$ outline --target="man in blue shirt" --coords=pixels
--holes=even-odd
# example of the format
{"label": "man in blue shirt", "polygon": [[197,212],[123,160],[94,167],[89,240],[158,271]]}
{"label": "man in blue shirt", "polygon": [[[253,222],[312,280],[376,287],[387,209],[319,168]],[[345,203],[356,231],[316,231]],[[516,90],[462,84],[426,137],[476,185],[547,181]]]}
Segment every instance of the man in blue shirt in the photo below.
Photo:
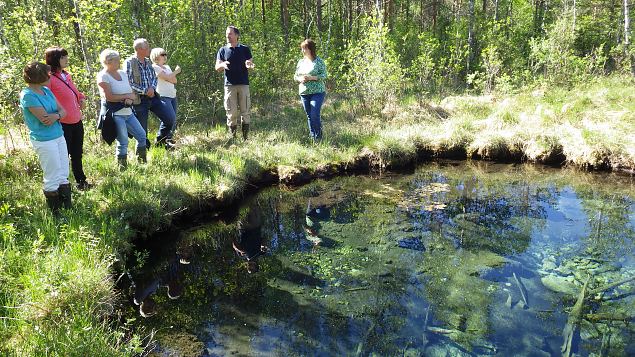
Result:
{"label": "man in blue shirt", "polygon": [[229,127],[233,138],[235,138],[239,117],[242,125],[243,140],[247,140],[249,131],[250,119],[250,100],[248,70],[254,69],[250,48],[242,44],[238,43],[240,32],[235,26],[229,26],[226,30],[227,45],[224,46],[217,51],[215,70],[219,72],[224,71],[224,105],[227,116],[227,124]]}

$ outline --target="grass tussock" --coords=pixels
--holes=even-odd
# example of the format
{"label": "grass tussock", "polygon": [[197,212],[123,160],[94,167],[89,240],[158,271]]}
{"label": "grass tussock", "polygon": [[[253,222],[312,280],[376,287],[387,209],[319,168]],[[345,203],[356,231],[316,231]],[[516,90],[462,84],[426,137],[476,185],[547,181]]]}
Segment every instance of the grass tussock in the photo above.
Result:
{"label": "grass tussock", "polygon": [[[254,103],[252,133],[248,142],[230,140],[220,118],[196,114],[183,103],[176,138],[180,147],[174,153],[152,147],[147,165],[138,164],[130,153],[128,171],[118,172],[113,147],[105,146],[88,122],[84,161],[88,177],[96,185],[93,190],[74,194],[74,207],[56,219],[47,211],[41,191],[41,173],[36,155],[30,148],[26,132],[21,124],[3,131],[0,147],[0,275],[0,355],[131,355],[142,351],[142,339],[113,317],[117,310],[117,298],[114,293],[113,266],[122,262],[130,252],[132,239],[147,237],[172,224],[174,218],[215,202],[236,201],[268,171],[280,179],[298,177],[329,168],[346,168],[364,158],[372,167],[381,169],[415,163],[422,155],[441,156],[450,153],[472,157],[495,158],[520,158],[537,161],[562,160],[574,165],[590,167],[635,168],[635,94],[632,81],[621,77],[608,77],[573,88],[532,88],[510,96],[454,97],[435,102],[411,97],[384,106],[383,111],[375,112],[348,98],[330,94],[323,109],[324,141],[314,144],[308,137],[306,119],[296,100],[281,101],[275,105]],[[151,119],[151,131],[156,132],[156,119]]]}

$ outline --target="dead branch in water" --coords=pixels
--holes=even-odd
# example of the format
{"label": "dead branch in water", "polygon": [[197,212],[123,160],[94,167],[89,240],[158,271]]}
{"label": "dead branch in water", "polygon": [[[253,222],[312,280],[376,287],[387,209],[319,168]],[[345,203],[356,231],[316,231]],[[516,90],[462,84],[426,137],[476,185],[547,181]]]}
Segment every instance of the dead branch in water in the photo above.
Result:
{"label": "dead branch in water", "polygon": [[514,271],[513,275],[519,290],[524,303],[527,307],[529,306],[528,303],[527,293],[522,283],[518,277],[517,276],[515,272]]}
{"label": "dead branch in water", "polygon": [[574,340],[579,339],[579,325],[582,318],[582,313],[584,306],[584,302],[587,296],[586,292],[591,276],[589,275],[584,285],[579,294],[578,298],[569,315],[567,322],[563,331],[563,337],[564,341],[561,350],[563,357],[571,357],[573,354]]}
{"label": "dead branch in water", "polygon": [[629,277],[620,281],[608,284],[602,287],[594,289],[590,291],[589,290],[588,297],[593,296],[615,287],[622,285],[631,281],[635,280],[635,275],[630,277]]}

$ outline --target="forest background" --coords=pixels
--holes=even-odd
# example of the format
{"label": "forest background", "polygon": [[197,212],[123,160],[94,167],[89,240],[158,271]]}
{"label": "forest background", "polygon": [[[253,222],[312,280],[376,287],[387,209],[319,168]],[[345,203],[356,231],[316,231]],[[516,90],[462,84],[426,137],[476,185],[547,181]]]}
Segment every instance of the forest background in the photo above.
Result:
{"label": "forest background", "polygon": [[[127,256],[146,254],[134,251],[133,241],[171,225],[174,217],[209,203],[239,201],[247,186],[264,172],[293,173],[350,167],[362,154],[380,168],[398,159],[414,162],[421,148],[433,153],[461,149],[464,158],[475,152],[483,157],[501,147],[507,152],[517,149],[523,159],[542,161],[558,151],[557,159],[581,166],[635,169],[635,94],[633,83],[634,50],[631,45],[630,0],[418,0],[159,0],[0,0],[0,249],[0,355],[132,355],[146,350],[152,335],[140,332],[117,312],[120,301],[114,286],[113,272],[120,271]],[[111,149],[100,141],[92,123],[99,109],[95,75],[101,68],[97,56],[104,48],[114,48],[126,57],[132,54],[132,43],[136,37],[147,37],[152,47],[164,47],[170,56],[168,64],[184,68],[178,83],[179,110],[177,140],[180,148],[172,154],[153,148],[149,165],[132,165],[126,173],[119,173]],[[74,208],[53,219],[40,194],[41,174],[35,153],[30,149],[18,102],[24,64],[34,60],[43,61],[45,48],[56,45],[68,49],[73,80],[88,97],[85,166],[96,188],[74,196]],[[216,51],[225,43],[225,29],[229,24],[241,28],[241,41],[251,47],[256,67],[250,76],[255,131],[247,145],[223,146],[226,139],[222,101],[222,74],[213,71]],[[306,36],[315,39],[329,70],[328,99],[323,110],[326,140],[320,145],[310,144],[292,76],[300,55],[299,44]],[[436,105],[451,96],[459,99]]]}
{"label": "forest background", "polygon": [[242,30],[241,42],[251,46],[258,69],[252,75],[252,91],[255,102],[284,98],[296,92],[292,77],[299,54],[299,42],[309,36],[317,41],[319,55],[327,61],[330,75],[328,90],[353,95],[366,107],[380,109],[387,101],[409,93],[442,95],[466,89],[478,92],[507,91],[538,81],[569,85],[597,76],[617,71],[630,72],[633,68],[633,50],[630,44],[630,0],[530,0],[419,0],[250,0],[228,1],[190,0],[112,0],[99,2],[78,0],[3,0],[0,6],[0,121],[21,120],[15,102],[22,86],[21,71],[26,62],[43,59],[43,51],[52,44],[69,49],[73,76],[81,90],[91,96],[92,112],[97,112],[97,89],[94,83],[95,74],[101,69],[98,53],[105,48],[117,49],[124,57],[132,54],[132,41],[138,37],[146,37],[153,47],[164,47],[170,55],[169,65],[179,64],[184,70],[179,83],[179,98],[187,114],[196,117],[212,115],[220,118],[222,82],[213,68],[217,49],[225,43],[224,28],[232,23]]}

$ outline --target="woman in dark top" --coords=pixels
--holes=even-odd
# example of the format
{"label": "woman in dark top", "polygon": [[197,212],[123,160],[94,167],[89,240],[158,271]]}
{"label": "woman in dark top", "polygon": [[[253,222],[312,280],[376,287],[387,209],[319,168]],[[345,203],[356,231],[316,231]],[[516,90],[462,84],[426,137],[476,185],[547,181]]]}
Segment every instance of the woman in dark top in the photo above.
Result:
{"label": "woman in dark top", "polygon": [[46,62],[51,68],[51,73],[50,82],[48,86],[66,112],[67,116],[60,120],[63,130],[68,152],[70,156],[71,166],[72,170],[78,189],[82,190],[89,189],[91,186],[87,181],[83,168],[82,158],[83,154],[84,129],[81,110],[83,108],[86,96],[78,90],[73,82],[70,74],[64,69],[68,67],[69,62],[68,53],[64,48],[56,47],[50,47],[45,51]]}

